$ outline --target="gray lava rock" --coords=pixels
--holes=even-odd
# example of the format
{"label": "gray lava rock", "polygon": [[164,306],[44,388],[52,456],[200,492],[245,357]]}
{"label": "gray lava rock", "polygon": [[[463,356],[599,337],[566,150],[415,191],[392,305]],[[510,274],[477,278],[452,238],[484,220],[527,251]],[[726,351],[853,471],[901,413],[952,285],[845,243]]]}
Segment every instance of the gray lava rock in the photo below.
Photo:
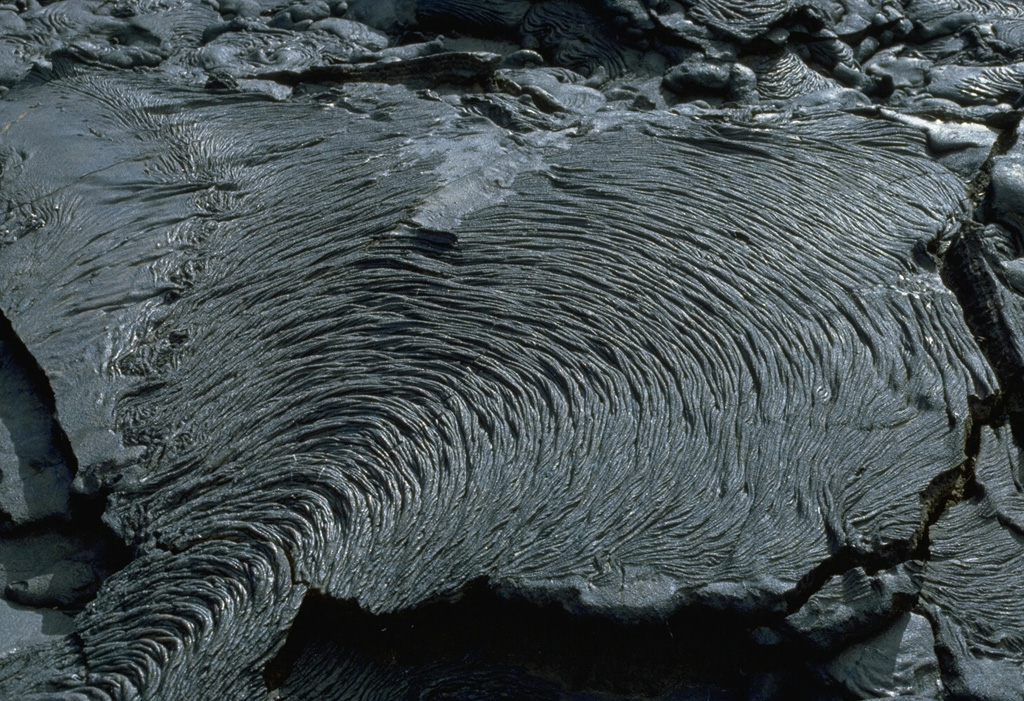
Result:
{"label": "gray lava rock", "polygon": [[[1019,143],[1021,11],[1007,2],[758,0],[469,2],[465,0],[142,2],[69,1],[0,10],[0,390],[1,605],[0,695],[11,698],[118,699],[390,698],[405,695],[476,698],[947,696],[951,698],[1020,698],[1024,619],[1015,603],[1024,558],[1020,447],[1024,428],[1024,188]],[[516,633],[514,650],[491,647],[477,620]],[[311,633],[318,617],[358,636],[332,637]]]}
{"label": "gray lava rock", "polygon": [[935,641],[929,621],[918,614],[906,613],[881,633],[852,646],[826,665],[825,672],[856,698],[882,698],[895,695],[901,698],[939,698],[943,692],[939,666],[935,651]]}

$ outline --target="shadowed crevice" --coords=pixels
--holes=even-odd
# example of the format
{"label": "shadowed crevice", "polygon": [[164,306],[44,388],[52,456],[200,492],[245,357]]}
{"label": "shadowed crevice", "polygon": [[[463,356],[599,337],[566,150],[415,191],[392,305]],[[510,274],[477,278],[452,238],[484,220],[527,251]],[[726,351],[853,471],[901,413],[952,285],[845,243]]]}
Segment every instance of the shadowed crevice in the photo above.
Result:
{"label": "shadowed crevice", "polygon": [[1011,151],[1017,144],[1021,118],[1018,114],[1012,122],[1005,125],[985,162],[967,189],[969,201],[974,208],[973,217],[964,221],[947,243],[935,241],[931,252],[939,258],[942,282],[954,293],[961,308],[967,325],[997,378],[1002,396],[1000,404],[1017,446],[1024,446],[1024,355],[1021,336],[1020,320],[1015,318],[1008,302],[1014,293],[1007,289],[998,255],[985,239],[985,226],[991,224],[1000,224],[993,202],[994,194],[992,179],[996,160]]}
{"label": "shadowed crevice", "polygon": [[767,684],[783,695],[827,694],[827,690],[806,664],[806,656],[797,655],[787,646],[766,646],[755,643],[750,619],[688,608],[662,621],[626,624],[599,617],[569,613],[557,604],[545,606],[498,597],[483,580],[469,585],[455,602],[427,603],[408,612],[373,615],[352,602],[335,602],[319,595],[307,595],[285,646],[264,670],[267,688],[279,691],[281,698],[294,698],[291,690],[303,688],[303,680],[318,679],[320,699],[392,697],[467,698],[677,698],[676,693],[707,693],[713,699],[754,698]]}
{"label": "shadowed crevice", "polygon": [[982,225],[973,221],[965,223],[953,239],[943,258],[942,278],[945,283],[955,294],[964,312],[964,318],[979,346],[995,373],[1004,396],[1004,408],[1017,444],[1024,445],[1024,373],[1024,359],[1015,340],[1016,333],[1001,300],[1004,293],[993,271],[993,266],[981,236]]}

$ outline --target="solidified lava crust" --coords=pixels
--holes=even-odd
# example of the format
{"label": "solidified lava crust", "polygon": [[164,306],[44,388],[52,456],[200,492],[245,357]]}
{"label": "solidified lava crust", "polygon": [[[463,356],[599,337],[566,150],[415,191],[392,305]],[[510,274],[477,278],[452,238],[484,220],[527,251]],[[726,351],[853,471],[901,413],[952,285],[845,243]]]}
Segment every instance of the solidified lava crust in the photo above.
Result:
{"label": "solidified lava crust", "polygon": [[164,0],[20,0],[0,8],[0,698],[37,699],[719,699],[1020,699],[1024,691],[1024,226],[1024,8],[1002,0]]}

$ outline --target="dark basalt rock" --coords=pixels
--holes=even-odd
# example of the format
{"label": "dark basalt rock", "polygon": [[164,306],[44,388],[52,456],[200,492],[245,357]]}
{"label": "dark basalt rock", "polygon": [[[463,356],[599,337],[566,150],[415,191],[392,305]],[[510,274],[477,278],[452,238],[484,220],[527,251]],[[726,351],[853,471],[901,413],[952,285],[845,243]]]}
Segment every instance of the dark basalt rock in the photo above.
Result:
{"label": "dark basalt rock", "polygon": [[1024,691],[1024,618],[1013,604],[1022,574],[1021,440],[1024,435],[1024,250],[1019,125],[1021,12],[997,0],[743,2],[606,0],[148,3],[65,2],[0,9],[0,452],[1,696],[38,699],[659,698],[1019,698]]}

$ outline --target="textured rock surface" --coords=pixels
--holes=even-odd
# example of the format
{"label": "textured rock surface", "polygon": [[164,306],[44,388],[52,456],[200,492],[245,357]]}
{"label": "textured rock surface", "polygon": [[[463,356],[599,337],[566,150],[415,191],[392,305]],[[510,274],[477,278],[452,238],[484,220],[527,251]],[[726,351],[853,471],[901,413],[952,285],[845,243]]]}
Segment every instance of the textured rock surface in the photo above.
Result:
{"label": "textured rock surface", "polygon": [[6,613],[0,620],[0,687],[8,698],[687,698],[1021,697],[1024,614],[1015,603],[1023,572],[1020,442],[1024,433],[1024,152],[1018,137],[1024,16],[1015,3],[990,1],[582,1],[96,2],[70,0],[0,8],[0,500]]}

